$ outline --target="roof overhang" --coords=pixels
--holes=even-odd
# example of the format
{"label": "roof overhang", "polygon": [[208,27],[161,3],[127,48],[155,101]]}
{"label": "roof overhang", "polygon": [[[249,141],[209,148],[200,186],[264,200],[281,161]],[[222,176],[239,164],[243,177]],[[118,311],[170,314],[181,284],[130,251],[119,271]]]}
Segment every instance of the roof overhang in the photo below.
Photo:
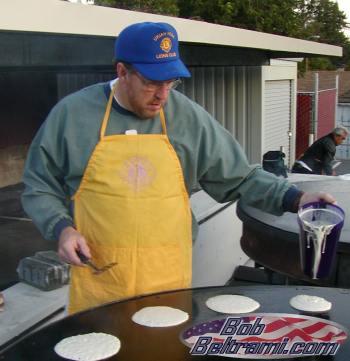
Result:
{"label": "roof overhang", "polygon": [[[210,64],[214,62],[218,66],[218,60],[222,59],[222,64],[227,64],[225,57],[231,55],[237,59],[241,58],[244,64],[262,64],[272,58],[291,58],[317,56],[342,56],[342,48],[331,45],[259,32],[185,19],[98,6],[77,4],[59,0],[0,0],[0,31],[7,32],[33,32],[49,34],[66,34],[84,36],[115,38],[123,28],[132,23],[144,21],[158,21],[170,23],[177,29],[183,50],[182,55],[187,63],[198,63],[198,59],[202,59],[203,64]],[[194,58],[191,54],[194,50],[203,54]],[[212,47],[215,47],[219,55],[212,55]]]}

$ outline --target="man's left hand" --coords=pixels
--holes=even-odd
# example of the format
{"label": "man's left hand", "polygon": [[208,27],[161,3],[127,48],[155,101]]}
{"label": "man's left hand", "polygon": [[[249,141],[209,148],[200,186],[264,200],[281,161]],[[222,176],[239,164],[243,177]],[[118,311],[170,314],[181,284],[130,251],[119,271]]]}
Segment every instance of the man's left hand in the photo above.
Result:
{"label": "man's left hand", "polygon": [[299,208],[305,204],[315,202],[323,201],[327,203],[336,204],[336,200],[335,199],[331,194],[324,192],[319,192],[311,193],[305,192],[301,197],[299,203]]}

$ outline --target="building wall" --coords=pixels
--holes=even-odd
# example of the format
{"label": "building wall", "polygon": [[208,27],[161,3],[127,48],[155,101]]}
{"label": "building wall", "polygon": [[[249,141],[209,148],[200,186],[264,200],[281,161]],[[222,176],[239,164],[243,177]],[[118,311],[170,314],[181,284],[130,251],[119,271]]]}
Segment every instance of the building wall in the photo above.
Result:
{"label": "building wall", "polygon": [[308,146],[316,140],[329,133],[335,126],[336,122],[336,118],[339,84],[337,80],[340,73],[332,72],[317,71],[315,72],[307,72],[302,78],[298,79],[298,116],[297,125],[298,127],[297,157],[304,153]]}
{"label": "building wall", "polygon": [[327,89],[329,90],[320,91],[318,94],[318,111],[317,134],[317,139],[329,133],[334,129],[336,122],[335,116],[336,110],[336,104],[337,100],[336,99],[337,95],[336,93],[336,89]]}
{"label": "building wall", "polygon": [[[295,154],[296,110],[296,89],[297,67],[295,62],[285,61],[277,61],[270,66],[256,67],[213,67],[191,68],[192,78],[185,80],[180,90],[192,99],[199,103],[235,136],[247,155],[248,159],[251,163],[261,163],[263,154],[269,150],[279,150],[282,146],[287,154],[287,159],[288,166],[294,162]],[[283,84],[288,94],[289,99],[286,107],[282,108],[285,112],[280,113],[278,128],[270,130],[275,118],[273,108],[278,108],[281,101],[279,93],[269,102],[273,109],[266,109],[266,89],[272,83]]]}
{"label": "building wall", "polygon": [[56,89],[54,82],[55,75],[47,71],[23,71],[19,70],[13,71],[0,71],[0,112],[1,116],[0,129],[0,149],[12,146],[27,144],[30,142],[41,123],[48,113],[52,105],[57,100]]}
{"label": "building wall", "polygon": [[25,157],[29,145],[40,125],[57,99],[56,96],[56,89],[53,85],[54,76],[51,72],[45,71],[25,71],[17,69],[16,71],[6,71],[0,69],[0,175],[0,187],[17,183],[20,181],[22,174]]}
{"label": "building wall", "polygon": [[[0,72],[0,82],[5,85],[0,87],[1,113],[4,120],[1,124],[0,143],[0,168],[6,176],[1,178],[0,187],[20,182],[27,149],[35,134],[51,109],[58,100],[71,93],[88,85],[113,78],[113,70],[106,70],[95,69],[78,71],[68,68],[33,70],[24,71],[17,69]],[[185,80],[179,90],[201,105],[221,123],[238,141],[246,153],[249,161],[253,163],[261,163],[262,155],[268,146],[263,134],[265,81],[288,79],[294,81],[292,77],[293,73],[289,67],[264,67],[223,66],[219,67],[190,67],[192,77]],[[294,107],[291,96],[291,110]]]}
{"label": "building wall", "polygon": [[[297,69],[297,62],[289,61],[275,60],[270,67],[262,66],[262,79],[261,83],[262,88],[261,131],[261,140],[260,149],[254,150],[261,162],[263,154],[270,150],[279,150],[282,146],[286,156],[286,165],[290,167],[294,161],[295,157],[296,127],[296,91]],[[275,95],[274,99],[270,98],[268,102],[266,98],[267,89],[275,89]],[[290,103],[288,107],[288,97]],[[280,95],[277,90],[281,91]]]}
{"label": "building wall", "polygon": [[0,187],[15,184],[21,181],[26,154],[30,144],[36,133],[53,106],[64,96],[85,86],[105,79],[109,79],[113,76],[112,72],[107,73],[93,72],[79,73],[66,71],[66,72],[46,68],[41,70],[31,69],[12,69],[0,70],[0,114],[1,118],[0,127]]}
{"label": "building wall", "polygon": [[291,80],[285,79],[287,80],[271,80],[265,82],[265,99],[264,103],[265,107],[265,125],[263,134],[264,144],[263,152],[265,153],[269,151],[278,150],[282,151],[285,155],[285,162],[289,164],[290,147],[291,117]]}
{"label": "building wall", "polygon": [[246,152],[249,153],[250,139],[250,128],[248,119],[252,118],[251,109],[255,107],[249,107],[249,101],[252,101],[252,83],[260,83],[259,72],[255,67],[228,67],[202,67],[190,68],[192,77],[184,80],[179,90],[202,106],[222,125],[236,138]]}
{"label": "building wall", "polygon": [[4,148],[0,148],[0,187],[2,187],[19,183],[22,177],[23,169],[28,147],[27,143],[22,145],[17,145],[9,146]]}
{"label": "building wall", "polygon": [[298,93],[297,98],[298,102],[297,119],[297,130],[296,153],[297,158],[303,154],[312,142],[329,133],[330,133],[336,124],[337,91],[336,89],[328,89],[315,92]]}
{"label": "building wall", "polygon": [[296,140],[296,153],[295,155],[297,159],[302,155],[309,145],[309,135],[311,132],[312,115],[313,97],[312,93],[297,93],[297,110],[296,131],[297,135]]}
{"label": "building wall", "polygon": [[[345,126],[346,128],[350,130],[350,103],[338,103],[337,108],[337,119],[336,121],[337,125]],[[349,136],[341,145],[337,147],[336,158],[341,159],[350,159],[350,141]]]}

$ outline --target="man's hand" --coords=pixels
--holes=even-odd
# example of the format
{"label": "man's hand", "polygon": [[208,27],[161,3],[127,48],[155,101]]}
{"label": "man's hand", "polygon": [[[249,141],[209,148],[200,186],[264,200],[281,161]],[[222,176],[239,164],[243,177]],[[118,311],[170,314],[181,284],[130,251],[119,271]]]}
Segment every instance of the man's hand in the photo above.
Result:
{"label": "man's hand", "polygon": [[304,193],[300,199],[299,203],[299,207],[303,206],[303,205],[308,203],[315,202],[323,201],[329,203],[336,204],[336,200],[335,199],[331,194],[324,192],[317,192],[313,193]]}
{"label": "man's hand", "polygon": [[80,260],[76,252],[78,250],[82,253],[88,258],[91,258],[90,250],[85,239],[77,230],[72,227],[67,227],[62,230],[59,238],[58,251],[59,256],[61,260],[70,264],[80,266],[84,265]]}

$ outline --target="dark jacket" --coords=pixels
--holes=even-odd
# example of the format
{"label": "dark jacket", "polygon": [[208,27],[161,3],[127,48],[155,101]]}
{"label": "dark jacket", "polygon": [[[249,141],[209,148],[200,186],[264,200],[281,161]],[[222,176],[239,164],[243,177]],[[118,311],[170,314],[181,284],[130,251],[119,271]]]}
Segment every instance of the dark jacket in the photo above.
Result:
{"label": "dark jacket", "polygon": [[312,170],[314,174],[321,174],[332,175],[333,170],[332,167],[332,162],[334,158],[336,151],[336,144],[333,137],[333,133],[331,133],[315,141],[305,152],[299,159],[301,161],[308,165]]}

